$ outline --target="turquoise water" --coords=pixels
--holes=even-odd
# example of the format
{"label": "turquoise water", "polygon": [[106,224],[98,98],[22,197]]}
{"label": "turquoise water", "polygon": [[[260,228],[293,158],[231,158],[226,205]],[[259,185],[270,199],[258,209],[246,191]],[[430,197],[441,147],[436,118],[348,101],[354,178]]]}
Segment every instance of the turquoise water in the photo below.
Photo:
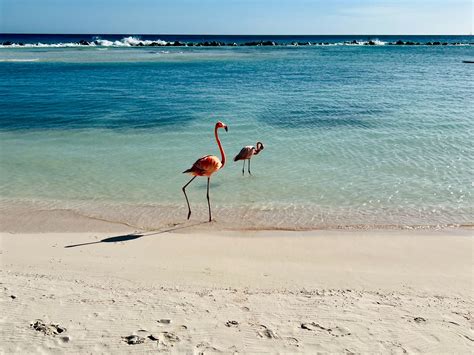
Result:
{"label": "turquoise water", "polygon": [[[16,203],[30,203],[38,208],[71,208],[88,215],[152,227],[184,220],[186,216],[185,201],[180,189],[190,178],[181,173],[203,154],[219,154],[213,135],[214,122],[221,120],[229,126],[229,132],[219,133],[228,157],[227,165],[213,177],[211,190],[215,219],[259,227],[312,228],[346,225],[428,225],[472,223],[473,155],[472,130],[474,118],[473,93],[474,66],[461,61],[474,59],[473,46],[334,46],[317,47],[133,48],[0,48],[0,191],[3,207]],[[241,165],[231,161],[243,145],[253,145],[257,140],[265,143],[265,150],[252,160],[253,177],[241,176]],[[196,221],[206,215],[206,181],[202,179],[187,188]]]}

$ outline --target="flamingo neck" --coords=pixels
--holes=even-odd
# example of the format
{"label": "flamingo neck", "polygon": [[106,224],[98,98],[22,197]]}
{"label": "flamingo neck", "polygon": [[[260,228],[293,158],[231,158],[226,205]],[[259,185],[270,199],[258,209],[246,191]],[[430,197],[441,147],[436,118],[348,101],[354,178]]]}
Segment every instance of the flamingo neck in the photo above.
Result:
{"label": "flamingo neck", "polygon": [[258,143],[254,149],[254,155],[258,155],[262,149],[261,149],[259,144]]}
{"label": "flamingo neck", "polygon": [[215,127],[215,136],[221,155],[221,164],[222,164],[221,168],[225,165],[226,159],[226,157],[225,152],[221,144],[218,134],[218,127]]}

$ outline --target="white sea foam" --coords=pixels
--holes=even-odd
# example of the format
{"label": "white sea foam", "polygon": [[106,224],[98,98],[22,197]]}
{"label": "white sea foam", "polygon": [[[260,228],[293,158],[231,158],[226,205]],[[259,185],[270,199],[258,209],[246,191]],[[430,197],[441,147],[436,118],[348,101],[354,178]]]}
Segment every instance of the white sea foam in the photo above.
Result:
{"label": "white sea foam", "polygon": [[[122,47],[147,46],[155,45],[160,46],[166,46],[169,42],[160,39],[152,40],[142,40],[137,37],[129,36],[118,40],[112,41],[98,37],[93,38],[93,40],[89,42],[89,46],[112,47]],[[77,42],[57,43],[29,43],[21,45],[17,43],[14,43],[10,45],[0,45],[0,48],[30,48],[34,47],[41,48],[60,48],[79,47],[83,47],[84,45]],[[385,45],[388,43],[377,39],[371,40],[358,40],[350,42],[322,43],[309,43],[306,45],[317,46],[339,46],[350,45],[354,46],[369,45],[372,41],[373,45]],[[289,43],[288,46],[298,46],[298,43]]]}
{"label": "white sea foam", "polygon": [[351,45],[355,46],[370,45],[374,45],[378,46],[385,45],[388,43],[377,39],[373,39],[371,40],[366,40],[368,41],[362,40],[356,40],[356,41],[340,43],[340,45]]}
{"label": "white sea foam", "polygon": [[[138,37],[129,36],[121,39],[113,41],[96,37],[84,44],[84,42],[48,43],[25,43],[27,44],[11,43],[8,45],[0,44],[0,48],[63,48],[86,47],[88,46],[93,47],[119,47],[126,47],[149,46],[164,46],[175,43],[173,42],[168,42],[160,39],[150,40],[143,40]],[[375,39],[363,40],[363,39],[340,42],[306,42],[300,43],[296,42],[288,43],[277,43],[277,45],[295,47],[300,45],[307,46],[364,46],[368,45],[373,46],[382,46],[391,44],[395,44],[395,41],[391,42],[382,41],[376,38]],[[449,43],[449,45],[464,46],[470,46],[470,43],[457,43]],[[421,43],[421,45],[428,45],[432,43],[428,42],[426,43]],[[186,42],[181,44],[187,46]]]}
{"label": "white sea foam", "polygon": [[139,45],[147,46],[154,45],[152,44],[164,46],[169,42],[167,42],[159,39],[155,40],[141,40],[136,37],[129,36],[121,39],[122,40],[111,41],[104,39],[97,38],[89,45],[97,45],[105,47],[122,47],[141,46]]}
{"label": "white sea foam", "polygon": [[[94,40],[89,42],[89,46],[114,47],[124,47],[141,46],[139,45],[148,46],[153,45],[164,46],[168,44],[168,42],[159,39],[155,40],[141,40],[136,37],[128,36],[130,37],[125,37],[120,40],[112,41],[106,39],[94,38]],[[84,47],[84,45],[80,43],[76,42],[58,43],[28,43],[21,45],[17,43],[14,43],[10,45],[0,45],[0,48],[59,48],[80,47]]]}
{"label": "white sea foam", "polygon": [[[362,46],[366,45],[381,46],[388,44],[388,42],[382,41],[378,39],[372,39],[370,40],[357,40],[341,42],[304,42],[305,47],[306,46]],[[296,46],[303,45],[296,42],[292,42],[294,43],[288,43],[287,46]]]}
{"label": "white sea foam", "polygon": [[14,43],[10,45],[0,45],[0,48],[51,48],[72,47],[77,47],[81,46],[80,44],[76,43],[54,43],[50,44],[40,43],[29,43],[21,45],[16,43]]}
{"label": "white sea foam", "polygon": [[0,62],[34,62],[39,61],[39,58],[26,59],[22,59],[13,58],[9,59],[0,59]]}
{"label": "white sea foam", "polygon": [[147,46],[154,44],[162,45],[166,45],[168,42],[161,40],[153,40],[155,41],[147,40],[141,40],[135,37],[126,37],[119,41],[114,42],[114,44],[118,46],[122,45],[127,46],[137,46],[141,44]]}
{"label": "white sea foam", "polygon": [[376,45],[385,45],[388,43],[383,41],[376,39],[372,41],[375,42]]}
{"label": "white sea foam", "polygon": [[105,46],[112,46],[115,44],[112,42],[107,40],[97,39],[98,40],[94,40],[96,41],[91,43],[98,43],[98,45]]}

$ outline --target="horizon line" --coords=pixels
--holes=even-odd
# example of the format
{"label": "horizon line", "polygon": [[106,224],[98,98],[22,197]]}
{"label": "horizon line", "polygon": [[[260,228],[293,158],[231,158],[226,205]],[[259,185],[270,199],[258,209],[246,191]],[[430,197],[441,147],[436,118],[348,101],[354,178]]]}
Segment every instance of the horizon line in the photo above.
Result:
{"label": "horizon line", "polygon": [[14,34],[23,35],[133,35],[131,36],[140,35],[144,35],[148,36],[153,35],[178,36],[473,36],[473,33],[465,34],[441,33],[419,34],[380,34],[375,33],[367,34],[362,33],[356,34],[281,34],[227,34],[205,33],[196,34],[188,33],[134,33],[130,32],[118,33],[107,33],[93,32],[89,33],[63,32],[65,33],[53,32],[49,33],[45,32],[0,32],[0,35],[16,35]]}

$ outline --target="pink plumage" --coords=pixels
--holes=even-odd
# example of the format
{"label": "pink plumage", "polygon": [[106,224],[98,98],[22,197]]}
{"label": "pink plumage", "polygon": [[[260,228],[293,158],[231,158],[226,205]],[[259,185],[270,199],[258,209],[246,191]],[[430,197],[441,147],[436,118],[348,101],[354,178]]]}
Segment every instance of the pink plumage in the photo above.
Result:
{"label": "pink plumage", "polygon": [[222,163],[217,156],[208,155],[200,158],[195,162],[191,168],[182,173],[189,173],[195,176],[210,176],[221,168],[223,164]]}
{"label": "pink plumage", "polygon": [[207,197],[209,212],[209,223],[212,220],[209,194],[210,184],[210,179],[211,175],[220,169],[225,165],[226,159],[225,153],[218,136],[218,129],[223,127],[226,131],[228,130],[227,126],[220,121],[216,123],[214,131],[215,136],[219,149],[221,153],[221,161],[217,156],[209,155],[204,156],[195,161],[191,168],[188,169],[182,172],[184,173],[188,173],[194,176],[187,184],[183,186],[182,190],[185,196],[188,208],[188,215],[187,219],[189,219],[191,215],[191,210],[188,198],[186,192],[186,187],[198,176],[205,176],[208,178],[207,189]]}

